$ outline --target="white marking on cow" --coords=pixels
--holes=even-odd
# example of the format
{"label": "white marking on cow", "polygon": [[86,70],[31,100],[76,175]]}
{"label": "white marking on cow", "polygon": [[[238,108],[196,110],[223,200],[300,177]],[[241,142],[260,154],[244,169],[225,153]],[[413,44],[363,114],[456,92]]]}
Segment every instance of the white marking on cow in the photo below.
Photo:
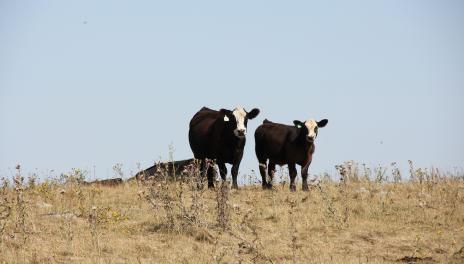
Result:
{"label": "white marking on cow", "polygon": [[259,167],[267,168],[266,167],[268,166],[264,163],[259,163]]}
{"label": "white marking on cow", "polygon": [[[246,135],[245,119],[247,114],[243,107],[239,106],[238,107],[234,109],[233,114],[235,116],[237,123],[237,127],[234,131],[234,134],[238,137],[242,137]],[[240,136],[239,131],[243,131],[243,135],[241,135]]]}
{"label": "white marking on cow", "polygon": [[317,135],[316,130],[317,126],[317,122],[313,119],[308,119],[310,120],[306,120],[305,123],[304,123],[308,131],[308,135],[306,135],[310,138],[315,139]]}

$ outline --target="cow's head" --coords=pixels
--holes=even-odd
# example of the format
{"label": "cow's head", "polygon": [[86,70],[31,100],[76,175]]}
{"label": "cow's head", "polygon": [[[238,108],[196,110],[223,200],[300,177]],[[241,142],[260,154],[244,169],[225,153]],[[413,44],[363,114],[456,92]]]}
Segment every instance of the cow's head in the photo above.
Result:
{"label": "cow's head", "polygon": [[326,126],[328,122],[328,120],[327,119],[323,119],[319,121],[315,121],[314,119],[310,119],[303,122],[296,120],[295,119],[294,124],[297,128],[301,129],[301,133],[304,133],[306,139],[309,143],[313,143],[317,136],[318,132],[318,128],[321,128]]}
{"label": "cow's head", "polygon": [[232,111],[224,109],[220,110],[222,120],[225,124],[226,129],[230,129],[236,137],[241,138],[245,138],[247,131],[247,123],[249,119],[253,119],[259,114],[260,110],[256,108],[252,109],[250,112],[246,112],[244,108],[239,106]]}

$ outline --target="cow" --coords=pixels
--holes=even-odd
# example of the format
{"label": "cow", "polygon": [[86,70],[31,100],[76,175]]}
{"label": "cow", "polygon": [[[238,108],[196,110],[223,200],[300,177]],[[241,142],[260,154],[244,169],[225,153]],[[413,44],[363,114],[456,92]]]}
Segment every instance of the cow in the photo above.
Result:
{"label": "cow", "polygon": [[[275,173],[275,166],[288,164],[290,179],[290,191],[296,191],[295,179],[297,174],[296,165],[301,166],[301,173],[303,181],[302,186],[303,191],[308,191],[307,176],[308,178],[308,168],[311,163],[315,148],[314,142],[318,133],[318,129],[326,126],[329,120],[325,119],[318,121],[311,119],[302,122],[295,119],[294,126],[275,123],[265,119],[261,125],[255,130],[255,150],[257,158],[259,162],[259,169],[262,179],[262,183],[263,189],[272,188],[272,179]],[[266,168],[270,179],[269,183],[266,180]],[[268,159],[270,163],[267,165]]]}
{"label": "cow", "polygon": [[192,118],[189,125],[189,143],[195,158],[201,160],[200,169],[203,175],[207,174],[208,180],[208,188],[214,188],[214,180],[216,173],[214,166],[207,166],[207,160],[212,160],[217,163],[222,180],[226,180],[227,170],[225,163],[232,164],[231,175],[232,173],[232,188],[238,189],[237,178],[240,163],[243,155],[244,147],[246,142],[247,126],[247,121],[253,119],[259,114],[260,110],[255,108],[248,112],[243,108],[239,106],[232,110],[221,109],[218,111],[210,109],[206,107],[201,108]]}
{"label": "cow", "polygon": [[93,186],[91,185],[105,186],[109,186],[111,187],[119,185],[123,183],[123,182],[122,178],[113,178],[111,179],[95,180],[91,182],[84,181],[83,180],[82,185],[88,186],[87,185]]}
{"label": "cow", "polygon": [[152,166],[144,170],[140,171],[133,177],[128,180],[130,181],[137,180],[142,181],[147,180],[151,177],[174,177],[174,175],[182,177],[187,175],[189,166],[194,166],[196,163],[195,159],[191,158],[193,159],[188,159],[184,160],[168,162],[159,162]]}

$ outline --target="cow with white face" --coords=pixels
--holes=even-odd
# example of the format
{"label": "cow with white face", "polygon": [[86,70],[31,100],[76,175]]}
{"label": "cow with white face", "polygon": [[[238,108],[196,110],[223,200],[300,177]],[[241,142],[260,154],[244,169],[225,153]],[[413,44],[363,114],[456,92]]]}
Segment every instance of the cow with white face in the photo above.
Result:
{"label": "cow with white face", "polygon": [[305,127],[306,129],[301,132],[306,133],[306,140],[311,143],[313,143],[318,133],[318,129],[319,127],[323,127],[327,124],[328,120],[324,119],[318,122],[313,119],[310,119],[303,122],[296,120],[294,120],[294,124],[297,128],[301,128]]}
{"label": "cow with white face", "polygon": [[[309,190],[307,181],[308,171],[315,149],[315,140],[318,134],[318,129],[326,126],[328,122],[327,118],[319,121],[312,119],[307,120],[303,122],[295,120],[293,126],[271,122],[266,119],[255,131],[255,150],[259,163],[259,168],[262,179],[263,188],[271,188],[272,179],[275,173],[275,165],[288,165],[290,178],[290,191],[296,191],[295,180],[297,174],[296,165],[301,165],[302,185],[302,189],[305,191]],[[267,183],[266,168],[271,181]]]}
{"label": "cow with white face", "polygon": [[195,158],[201,160],[201,172],[208,174],[208,187],[214,187],[215,168],[211,167],[206,168],[206,159],[217,161],[222,180],[226,180],[227,170],[225,163],[232,164],[232,170],[233,188],[238,188],[237,181],[238,170],[243,154],[244,147],[246,142],[247,126],[247,122],[257,116],[260,111],[256,108],[248,112],[242,107],[236,107],[233,111],[224,109],[218,111],[203,107],[193,117],[190,122],[189,131],[189,142]]}
{"label": "cow with white face", "polygon": [[244,137],[246,136],[246,132],[247,126],[246,128],[247,118],[248,113],[241,107],[238,107],[234,109],[232,113],[235,118],[235,121],[237,126],[234,130],[234,134],[238,137]]}

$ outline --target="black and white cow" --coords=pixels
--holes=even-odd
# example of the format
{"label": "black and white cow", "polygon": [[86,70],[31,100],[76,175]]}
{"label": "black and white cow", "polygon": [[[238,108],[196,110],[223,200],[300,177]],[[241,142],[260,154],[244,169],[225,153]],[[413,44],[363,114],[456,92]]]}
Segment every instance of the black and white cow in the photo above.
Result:
{"label": "black and white cow", "polygon": [[237,178],[239,167],[243,154],[246,138],[248,120],[256,117],[260,111],[256,108],[248,112],[242,107],[238,107],[232,110],[221,109],[218,111],[203,107],[193,117],[190,122],[189,131],[189,142],[195,158],[201,160],[201,171],[208,174],[208,187],[214,187],[215,168],[211,166],[206,166],[206,159],[215,160],[219,168],[221,178],[225,181],[227,173],[226,163],[232,164],[231,170],[233,182],[232,187],[238,189]]}
{"label": "black and white cow", "polygon": [[[315,148],[314,142],[318,134],[318,129],[326,126],[329,120],[325,119],[317,122],[313,118],[303,122],[295,120],[293,126],[276,123],[266,120],[255,130],[255,150],[257,158],[259,162],[259,168],[262,179],[263,188],[271,188],[272,179],[275,173],[275,165],[288,165],[290,178],[290,191],[296,191],[295,180],[297,173],[296,164],[301,166],[301,173],[303,181],[302,186],[304,192],[308,190],[307,178],[308,176],[308,168],[311,163]],[[268,184],[266,180],[266,167],[271,180]],[[269,159],[269,165],[266,164]]]}

